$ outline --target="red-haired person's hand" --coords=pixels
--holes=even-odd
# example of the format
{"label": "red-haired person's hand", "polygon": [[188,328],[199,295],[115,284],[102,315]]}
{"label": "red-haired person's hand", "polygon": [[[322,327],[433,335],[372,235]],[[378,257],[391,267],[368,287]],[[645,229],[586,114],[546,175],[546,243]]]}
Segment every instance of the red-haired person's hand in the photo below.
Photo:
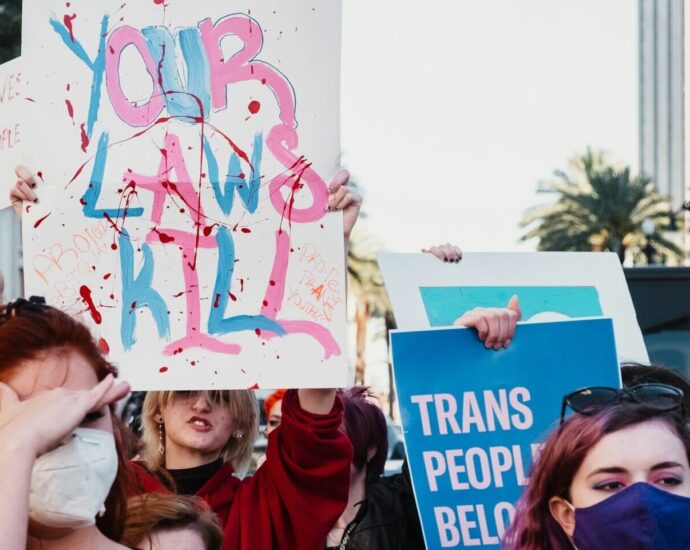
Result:
{"label": "red-haired person's hand", "polygon": [[42,392],[28,400],[20,401],[14,390],[8,384],[0,383],[0,441],[3,447],[15,448],[20,454],[28,453],[35,458],[54,447],[82,423],[87,413],[98,410],[123,398],[130,390],[128,383],[116,383],[112,375],[108,376],[90,390],[72,390],[59,387]]}
{"label": "red-haired person's hand", "polygon": [[506,308],[476,308],[464,314],[453,323],[457,326],[463,326],[476,329],[480,340],[484,343],[486,347],[498,350],[509,346],[515,333],[516,325],[522,318],[522,313],[517,295],[510,299]]}

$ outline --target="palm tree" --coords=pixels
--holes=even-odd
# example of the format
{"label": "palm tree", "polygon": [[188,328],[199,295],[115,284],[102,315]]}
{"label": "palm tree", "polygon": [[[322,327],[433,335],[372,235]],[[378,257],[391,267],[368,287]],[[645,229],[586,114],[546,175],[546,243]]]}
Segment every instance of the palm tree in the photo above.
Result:
{"label": "palm tree", "polygon": [[645,176],[632,177],[629,167],[618,168],[608,163],[604,154],[588,149],[586,153],[571,160],[569,172],[555,171],[556,180],[541,185],[542,190],[559,194],[556,203],[534,207],[526,212],[520,226],[529,229],[520,240],[539,239],[538,250],[547,251],[611,251],[617,253],[622,263],[628,254],[635,263],[644,263],[652,258],[658,258],[664,263],[671,261],[679,262],[683,253],[675,243],[665,237],[665,232],[676,230],[676,219],[668,202],[655,191],[653,183]]}
{"label": "palm tree", "polygon": [[355,384],[363,384],[366,365],[365,357],[367,337],[367,329],[368,321],[373,317],[392,318],[392,310],[375,255],[372,239],[365,233],[361,231],[353,232],[348,253],[348,277],[349,289],[356,300],[355,318],[356,328],[356,361]]}

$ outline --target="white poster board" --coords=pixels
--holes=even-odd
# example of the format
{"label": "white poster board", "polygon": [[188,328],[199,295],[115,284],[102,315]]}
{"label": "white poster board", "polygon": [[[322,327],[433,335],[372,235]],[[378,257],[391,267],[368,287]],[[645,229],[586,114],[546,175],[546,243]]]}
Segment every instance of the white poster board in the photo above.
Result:
{"label": "white poster board", "polygon": [[17,58],[0,65],[0,210],[10,206],[9,192],[16,179],[14,170],[21,160],[21,147],[23,135],[21,122],[22,116],[21,94],[22,90],[22,67],[21,58]]}
{"label": "white poster board", "polygon": [[392,304],[398,328],[404,330],[420,330],[431,327],[452,325],[454,320],[473,307],[505,307],[512,296],[517,295],[520,300],[524,321],[544,321],[607,316],[613,318],[618,353],[620,360],[649,361],[647,353],[622,268],[616,254],[608,253],[539,252],[535,253],[466,253],[458,264],[442,262],[429,254],[379,254],[379,263]]}
{"label": "white poster board", "polygon": [[27,163],[38,176],[40,204],[25,205],[23,220],[27,294],[45,294],[49,303],[81,316],[98,334],[102,345],[135,389],[333,387],[346,383],[343,215],[325,212],[328,180],[336,173],[339,159],[339,79],[341,3],[269,0],[247,3],[206,0],[152,0],[147,2],[38,0],[24,3],[23,54],[26,61],[27,114],[24,139]]}

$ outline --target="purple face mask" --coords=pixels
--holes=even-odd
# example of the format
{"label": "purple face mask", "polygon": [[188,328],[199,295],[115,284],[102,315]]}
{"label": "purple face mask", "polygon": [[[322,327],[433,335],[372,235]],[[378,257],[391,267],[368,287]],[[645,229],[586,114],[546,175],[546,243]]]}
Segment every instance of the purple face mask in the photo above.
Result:
{"label": "purple face mask", "polygon": [[657,488],[647,483],[637,483],[593,506],[575,509],[575,528],[572,539],[577,550],[679,550],[690,549],[690,498],[678,496]]}

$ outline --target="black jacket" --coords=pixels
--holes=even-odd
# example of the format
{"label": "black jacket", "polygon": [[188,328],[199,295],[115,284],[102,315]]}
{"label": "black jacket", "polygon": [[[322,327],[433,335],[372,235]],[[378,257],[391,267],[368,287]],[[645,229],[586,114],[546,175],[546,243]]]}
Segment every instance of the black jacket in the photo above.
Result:
{"label": "black jacket", "polygon": [[367,496],[355,518],[346,529],[339,549],[344,550],[425,550],[422,532],[408,470],[405,463],[403,473],[381,478],[367,486]]}

